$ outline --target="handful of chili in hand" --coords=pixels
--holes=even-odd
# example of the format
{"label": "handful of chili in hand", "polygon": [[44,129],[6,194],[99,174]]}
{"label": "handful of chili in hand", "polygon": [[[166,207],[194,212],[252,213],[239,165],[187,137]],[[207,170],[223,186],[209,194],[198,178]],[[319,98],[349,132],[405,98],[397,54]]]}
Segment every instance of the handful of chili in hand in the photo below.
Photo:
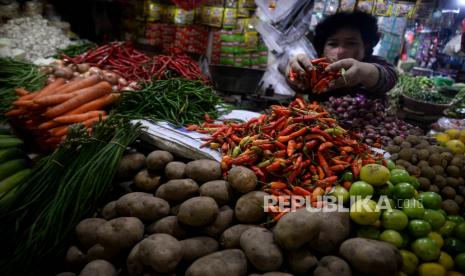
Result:
{"label": "handful of chili in hand", "polygon": [[[319,94],[326,92],[328,88],[329,83],[333,80],[342,76],[342,72],[330,72],[326,71],[326,67],[331,63],[325,58],[321,58],[317,59],[311,60],[312,68],[307,74],[303,76],[305,80],[303,80],[307,87],[309,87],[312,93]],[[289,78],[292,82],[297,78],[297,74],[290,67]]]}

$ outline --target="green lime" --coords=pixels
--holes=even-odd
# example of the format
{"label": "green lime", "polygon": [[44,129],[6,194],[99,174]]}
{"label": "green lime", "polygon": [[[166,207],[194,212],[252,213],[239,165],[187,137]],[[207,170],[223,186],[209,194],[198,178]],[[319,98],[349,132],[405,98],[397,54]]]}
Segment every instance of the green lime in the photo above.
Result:
{"label": "green lime", "polygon": [[388,181],[387,183],[375,189],[376,195],[381,196],[381,195],[388,196],[388,198],[391,194],[391,192],[394,187],[394,185]]}
{"label": "green lime", "polygon": [[390,159],[385,159],[383,160],[382,161],[382,165],[386,167],[391,171],[396,168],[396,166],[394,162]]}
{"label": "green lime", "polygon": [[372,200],[363,199],[355,202],[350,208],[350,218],[355,222],[362,225],[373,225],[379,220],[380,216],[380,211],[377,206],[376,202]]}
{"label": "green lime", "polygon": [[352,184],[350,188],[349,193],[351,197],[359,197],[364,198],[368,196],[373,196],[374,192],[374,190],[373,186],[364,181],[359,181],[352,183]]}
{"label": "green lime", "polygon": [[430,209],[425,209],[424,218],[431,226],[434,230],[441,228],[445,223],[446,221],[446,219],[439,211]]}
{"label": "green lime", "polygon": [[455,222],[457,224],[464,222],[465,222],[465,219],[462,217],[458,215],[449,215],[448,217],[447,215],[447,220],[450,221]]}
{"label": "green lime", "polygon": [[345,203],[349,201],[350,196],[348,191],[343,187],[338,185],[339,186],[334,187],[334,189],[332,193],[330,194],[335,197],[336,197],[336,201],[339,201],[339,198],[341,198],[343,203]]}
{"label": "green lime", "polygon": [[434,241],[430,238],[420,238],[416,240],[411,244],[411,248],[414,254],[419,257],[422,261],[434,261],[438,259],[440,255],[440,250],[439,248]]}
{"label": "green lime", "polygon": [[454,236],[464,242],[465,242],[465,222],[463,222],[457,225],[456,226],[454,230]]}
{"label": "green lime", "polygon": [[424,213],[425,211],[423,206],[418,200],[414,199],[405,199],[407,200],[403,200],[402,207],[403,212],[411,219],[421,219],[424,217]]}
{"label": "green lime", "polygon": [[421,192],[418,199],[423,205],[425,208],[432,209],[440,209],[442,200],[441,196],[437,193],[433,192]]}
{"label": "green lime", "polygon": [[409,221],[408,228],[409,234],[413,236],[418,238],[427,236],[431,231],[431,226],[427,221],[423,220],[418,220],[417,219]]}
{"label": "green lime", "polygon": [[454,238],[446,238],[444,241],[444,249],[442,249],[451,255],[454,256],[465,252],[465,243],[458,239]]}
{"label": "green lime", "polygon": [[446,221],[442,227],[437,230],[437,232],[443,236],[443,237],[450,236],[453,234],[456,224],[455,222],[450,221]]}
{"label": "green lime", "polygon": [[408,248],[410,247],[411,239],[412,239],[408,234],[406,231],[401,231],[403,232],[400,232],[403,239],[403,243],[402,247],[404,248]]}
{"label": "green lime", "polygon": [[408,199],[413,197],[415,193],[415,188],[410,184],[406,182],[402,182],[395,184],[393,189],[392,190],[392,194],[395,199]]}
{"label": "green lime", "polygon": [[414,176],[410,176],[410,180],[407,182],[410,184],[416,189],[414,190],[418,190],[420,187],[420,183],[416,177]]}
{"label": "green lime", "polygon": [[380,236],[380,232],[379,229],[373,226],[362,226],[358,228],[356,232],[357,232],[357,237],[365,238],[370,239],[379,240]]}
{"label": "green lime", "polygon": [[410,176],[408,172],[406,170],[402,169],[394,169],[389,173],[391,173],[390,182],[394,184],[394,185],[398,183],[405,182],[409,182],[410,180]]}
{"label": "green lime", "polygon": [[460,253],[462,254],[458,254],[455,258],[455,263],[456,267],[462,271],[464,271],[465,273],[465,253]]}
{"label": "green lime", "polygon": [[384,230],[380,235],[380,240],[383,241],[387,242],[393,245],[398,248],[401,248],[403,244],[403,239],[400,233],[394,230]]}
{"label": "green lime", "polygon": [[454,266],[454,261],[450,255],[443,251],[441,251],[440,256],[438,262],[440,264],[447,270],[452,270]]}
{"label": "green lime", "polygon": [[352,181],[354,177],[353,178],[353,173],[351,172],[345,172],[342,177],[344,181]]}
{"label": "green lime", "polygon": [[400,251],[403,261],[403,265],[401,269],[401,271],[402,271],[408,274],[412,274],[415,272],[418,265],[419,261],[416,255],[412,253],[413,252],[407,250],[401,249]]}
{"label": "green lime", "polygon": [[364,166],[363,166],[360,172],[360,179],[372,185],[376,186],[380,186],[385,184],[390,178],[390,173],[389,169],[381,165],[377,164],[368,164]]}
{"label": "green lime", "polygon": [[393,210],[388,210],[383,212],[381,220],[382,222],[382,226],[386,229],[398,230],[399,231],[403,230],[408,224],[408,218],[406,214],[400,210],[392,209]]}

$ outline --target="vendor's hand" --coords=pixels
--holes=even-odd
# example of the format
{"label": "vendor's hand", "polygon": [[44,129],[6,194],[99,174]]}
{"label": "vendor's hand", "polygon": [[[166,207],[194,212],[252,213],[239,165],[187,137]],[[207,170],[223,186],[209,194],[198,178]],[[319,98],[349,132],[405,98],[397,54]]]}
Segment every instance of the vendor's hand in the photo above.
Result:
{"label": "vendor's hand", "polygon": [[305,90],[307,85],[305,81],[307,75],[313,68],[313,66],[310,59],[307,55],[303,54],[299,54],[290,60],[289,65],[286,72],[286,76],[288,81],[291,86],[300,90]]}
{"label": "vendor's hand", "polygon": [[331,90],[340,88],[345,87],[352,87],[360,84],[369,89],[371,87],[375,86],[379,78],[379,74],[378,70],[375,65],[369,63],[361,62],[351,58],[340,60],[329,65],[326,69],[328,71],[332,71],[336,72],[344,69],[345,71],[342,77],[339,78],[330,82],[328,89]]}

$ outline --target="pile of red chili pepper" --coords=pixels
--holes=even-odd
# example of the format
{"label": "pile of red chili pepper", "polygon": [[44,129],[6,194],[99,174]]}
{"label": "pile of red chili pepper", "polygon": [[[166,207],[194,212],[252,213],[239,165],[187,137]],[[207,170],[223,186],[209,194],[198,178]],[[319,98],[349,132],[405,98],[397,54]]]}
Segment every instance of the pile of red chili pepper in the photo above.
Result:
{"label": "pile of red chili pepper", "polygon": [[179,77],[191,80],[201,80],[208,83],[208,78],[202,73],[196,61],[195,61],[185,54],[181,54],[172,56],[158,55],[152,58],[137,50],[128,42],[112,42],[90,50],[82,54],[75,57],[62,56],[67,60],[75,64],[88,63],[89,65],[114,72],[123,77],[128,81],[150,81],[154,78],[159,79],[166,79]]}
{"label": "pile of red chili pepper", "polygon": [[[302,78],[307,87],[309,87],[313,93],[319,94],[325,92],[328,87],[329,83],[333,80],[342,76],[342,72],[333,72],[324,70],[331,63],[325,58],[321,58],[317,59],[311,60],[313,67],[311,71]],[[292,82],[298,77],[296,72],[290,67],[289,78]]]}
{"label": "pile of red chili pepper", "polygon": [[327,111],[316,102],[310,104],[298,98],[287,107],[274,105],[270,115],[264,114],[245,123],[233,123],[217,124],[209,119],[201,125],[190,125],[186,129],[212,134],[205,139],[203,146],[221,150],[223,158],[221,164],[223,171],[227,172],[232,166],[245,166],[253,170],[262,185],[262,190],[275,196],[286,195],[292,195],[311,196],[313,205],[316,199],[331,190],[334,185],[338,184],[350,189],[351,180],[357,178],[363,165],[376,162],[377,157],[369,150],[368,146],[359,142],[359,138],[340,127],[334,118],[329,117]]}

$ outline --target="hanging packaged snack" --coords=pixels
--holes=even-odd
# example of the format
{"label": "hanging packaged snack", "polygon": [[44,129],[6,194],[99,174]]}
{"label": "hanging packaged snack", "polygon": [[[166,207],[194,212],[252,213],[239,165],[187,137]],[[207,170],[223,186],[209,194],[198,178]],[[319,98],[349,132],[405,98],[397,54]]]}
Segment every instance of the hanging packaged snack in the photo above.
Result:
{"label": "hanging packaged snack", "polygon": [[341,0],[340,4],[339,11],[344,12],[353,12],[355,8],[356,2],[358,1],[354,0]]}
{"label": "hanging packaged snack", "polygon": [[246,31],[244,34],[244,45],[246,49],[251,50],[256,49],[258,45],[259,36],[257,31]]}
{"label": "hanging packaged snack", "polygon": [[201,13],[200,17],[201,19],[201,23],[205,25],[210,25],[210,21],[211,8],[213,7],[209,6],[203,6],[201,9]]}
{"label": "hanging packaged snack", "polygon": [[238,5],[238,1],[236,0],[225,0],[225,2],[224,7],[227,8],[233,8],[237,9]]}
{"label": "hanging packaged snack", "polygon": [[174,11],[174,24],[179,25],[190,25],[194,23],[194,10],[186,10],[176,7]]}
{"label": "hanging packaged snack", "polygon": [[371,14],[372,14],[375,6],[373,0],[369,1],[371,0],[365,1],[367,0],[362,0],[357,3],[357,10]]}
{"label": "hanging packaged snack", "polygon": [[378,16],[384,16],[388,17],[391,16],[392,10],[392,4],[389,4],[387,1],[383,0],[376,0],[375,9],[375,15]]}
{"label": "hanging packaged snack", "polygon": [[224,9],[223,26],[224,29],[233,29],[236,27],[237,21],[237,7],[235,8],[226,8]]}
{"label": "hanging packaged snack", "polygon": [[145,1],[144,9],[144,13],[146,17],[147,21],[151,22],[161,20],[162,18],[163,10],[163,6],[157,1]]}

